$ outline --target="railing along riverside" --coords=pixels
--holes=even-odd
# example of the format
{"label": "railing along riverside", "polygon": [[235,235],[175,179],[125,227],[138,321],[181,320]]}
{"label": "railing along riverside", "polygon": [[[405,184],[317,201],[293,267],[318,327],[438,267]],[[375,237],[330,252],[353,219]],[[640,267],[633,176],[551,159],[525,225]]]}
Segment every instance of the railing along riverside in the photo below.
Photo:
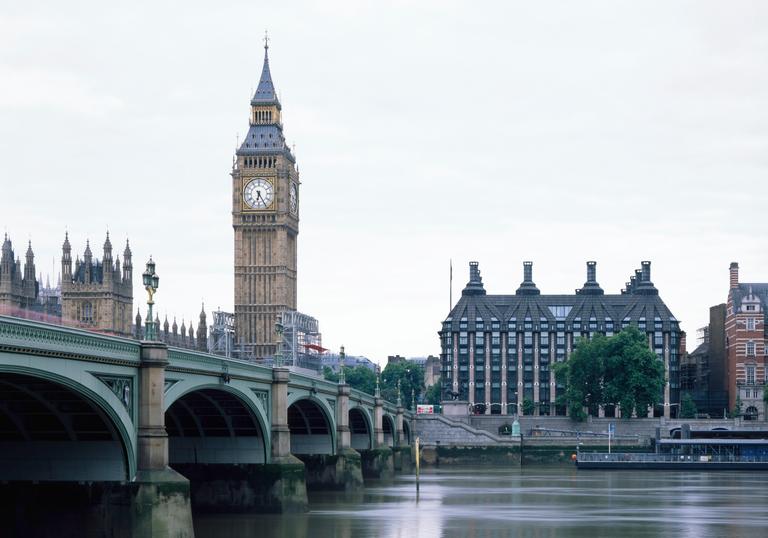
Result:
{"label": "railing along riverside", "polygon": [[[607,439],[609,435],[607,432],[599,432],[572,430],[564,430],[534,427],[529,430],[529,436],[550,437],[563,437],[586,438],[590,437],[597,438],[603,438]],[[636,434],[610,434],[611,439],[626,439],[639,440],[641,435]]]}
{"label": "railing along riverside", "polygon": [[681,463],[768,463],[768,456],[751,456],[723,455],[691,455],[669,454],[643,453],[618,453],[588,452],[580,451],[578,458],[578,462],[635,462],[640,463],[647,462],[654,463],[658,462]]}

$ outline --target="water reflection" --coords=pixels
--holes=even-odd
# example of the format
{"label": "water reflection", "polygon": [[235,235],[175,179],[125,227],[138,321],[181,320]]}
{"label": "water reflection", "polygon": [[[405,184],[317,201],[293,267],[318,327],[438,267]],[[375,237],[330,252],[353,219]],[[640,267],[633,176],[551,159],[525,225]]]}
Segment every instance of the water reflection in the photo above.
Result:
{"label": "water reflection", "polygon": [[764,535],[768,526],[768,484],[760,473],[728,472],[711,473],[612,471],[576,471],[573,467],[547,468],[504,468],[485,467],[428,470],[422,475],[420,491],[417,499],[413,475],[398,477],[394,482],[369,484],[361,499],[331,492],[310,495],[310,512],[301,515],[203,516],[195,518],[196,535],[200,538],[260,537],[271,538],[345,538],[476,537],[480,538],[539,537],[607,538],[662,537],[718,538]]}

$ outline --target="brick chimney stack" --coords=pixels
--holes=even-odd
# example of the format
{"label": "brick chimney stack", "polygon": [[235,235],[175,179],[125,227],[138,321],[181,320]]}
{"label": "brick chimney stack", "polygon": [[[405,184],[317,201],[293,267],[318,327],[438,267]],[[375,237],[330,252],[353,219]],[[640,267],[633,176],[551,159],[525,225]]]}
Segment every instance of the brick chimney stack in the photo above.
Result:
{"label": "brick chimney stack", "polygon": [[730,265],[730,289],[734,289],[738,288],[739,284],[739,267],[737,262],[732,262]]}

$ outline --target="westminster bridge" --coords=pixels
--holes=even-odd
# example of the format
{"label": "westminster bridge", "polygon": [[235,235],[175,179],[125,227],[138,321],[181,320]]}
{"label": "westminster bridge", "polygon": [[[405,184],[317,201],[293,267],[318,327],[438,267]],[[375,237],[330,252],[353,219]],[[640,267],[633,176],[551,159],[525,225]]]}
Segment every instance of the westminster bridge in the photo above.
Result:
{"label": "westminster bridge", "polygon": [[363,476],[383,476],[410,459],[411,413],[400,406],[340,384],[277,367],[272,368],[210,354],[169,347],[159,342],[138,341],[59,326],[0,316],[0,490],[5,507],[10,501],[17,511],[46,504],[62,495],[85,500],[86,519],[94,519],[94,525],[128,529],[125,535],[184,536],[192,535],[191,510],[231,512],[305,510],[307,502],[306,487],[357,490],[363,487]]}

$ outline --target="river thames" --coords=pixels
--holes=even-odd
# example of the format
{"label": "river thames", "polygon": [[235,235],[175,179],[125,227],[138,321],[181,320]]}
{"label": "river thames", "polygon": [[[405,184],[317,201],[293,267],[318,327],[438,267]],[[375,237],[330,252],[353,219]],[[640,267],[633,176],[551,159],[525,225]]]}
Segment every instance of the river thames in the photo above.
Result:
{"label": "river thames", "polygon": [[417,495],[414,475],[400,475],[390,482],[367,483],[366,491],[358,496],[327,492],[310,494],[310,511],[300,515],[220,516],[195,516],[195,529],[197,538],[257,537],[262,538],[337,538],[526,537],[621,538],[642,537],[727,538],[768,536],[768,475],[757,472],[613,471],[578,471],[572,467],[538,467],[516,468],[492,467],[455,467],[424,470]]}

